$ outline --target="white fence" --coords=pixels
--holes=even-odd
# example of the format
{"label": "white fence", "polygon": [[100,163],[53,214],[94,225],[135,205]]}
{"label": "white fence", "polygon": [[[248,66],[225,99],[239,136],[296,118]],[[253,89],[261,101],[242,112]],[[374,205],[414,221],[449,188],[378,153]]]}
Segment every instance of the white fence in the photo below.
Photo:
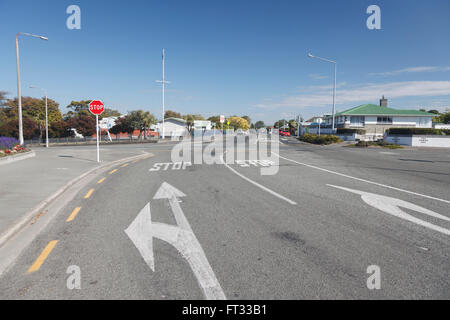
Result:
{"label": "white fence", "polygon": [[386,142],[396,144],[409,146],[422,147],[443,147],[450,148],[450,136],[428,135],[386,135],[384,139]]}

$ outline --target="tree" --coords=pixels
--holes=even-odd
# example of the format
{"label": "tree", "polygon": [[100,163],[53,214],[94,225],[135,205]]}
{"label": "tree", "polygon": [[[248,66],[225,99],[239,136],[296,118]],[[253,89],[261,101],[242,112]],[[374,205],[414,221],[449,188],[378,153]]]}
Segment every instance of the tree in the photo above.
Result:
{"label": "tree", "polygon": [[440,113],[438,110],[432,109],[427,111],[429,112],[427,113],[431,113],[439,115]]}
{"label": "tree", "polygon": [[260,129],[265,127],[265,125],[264,121],[257,121],[255,124],[255,129]]}
{"label": "tree", "polygon": [[212,116],[207,119],[209,121],[211,121],[211,123],[215,123],[216,124],[216,128],[223,128],[223,124],[220,121],[220,116]]}
{"label": "tree", "polygon": [[246,120],[248,123],[250,127],[251,124],[251,118],[248,116],[246,115],[241,117]]}
{"label": "tree", "polygon": [[274,128],[277,128],[278,129],[282,127],[286,124],[288,124],[288,121],[284,120],[286,119],[281,119],[274,123]]}
{"label": "tree", "polygon": [[92,136],[96,131],[96,123],[95,118],[92,117],[88,115],[80,114],[77,116],[67,120],[67,125],[68,123],[69,128],[75,128],[77,131],[79,133],[86,137],[87,136]]}
{"label": "tree", "polygon": [[[45,130],[45,96],[41,99],[34,98],[30,97],[22,97],[22,108],[23,118],[32,119],[34,123],[36,123],[38,127],[40,132],[39,137],[42,138],[44,134]],[[49,128],[52,122],[63,120],[59,108],[59,104],[55,101],[49,98],[47,100],[48,118]],[[9,99],[6,104],[9,108],[2,110],[7,119],[10,120],[14,119],[14,120],[18,121],[18,102],[17,98],[13,99]]]}
{"label": "tree", "polygon": [[71,102],[66,108],[70,110],[65,114],[65,118],[68,119],[77,116],[81,114],[84,115],[91,116],[91,114],[89,110],[89,103],[93,100],[83,100],[79,101],[71,101]]}
{"label": "tree", "polygon": [[128,133],[129,136],[133,133],[134,129],[133,125],[130,122],[128,118],[128,116],[118,118],[115,122],[115,125],[109,130],[110,132],[116,135],[122,133]]}
{"label": "tree", "polygon": [[121,115],[119,111],[114,109],[109,108],[105,108],[104,112],[100,115],[99,114],[99,118],[100,120],[104,118],[113,117],[120,117]]}
{"label": "tree", "polygon": [[170,110],[166,110],[164,115],[164,119],[169,118],[180,118],[182,117],[180,113]]}
{"label": "tree", "polygon": [[230,123],[229,126],[233,127],[235,130],[240,129],[244,130],[245,131],[249,129],[249,124],[247,120],[241,117],[236,117],[234,116],[227,119]]}
{"label": "tree", "polygon": [[49,137],[54,138],[61,138],[70,136],[72,134],[70,130],[69,126],[67,122],[63,120],[59,120],[61,121],[56,121],[51,123],[49,126]]}
{"label": "tree", "polygon": [[149,130],[149,129],[151,125],[156,123],[157,122],[155,117],[148,111],[138,110],[134,111],[131,111],[128,116],[127,120],[132,127],[140,131],[139,135],[139,139],[141,136],[143,131],[144,135],[144,138],[146,138],[146,131]]}
{"label": "tree", "polygon": [[[38,126],[36,122],[29,118],[23,118],[23,136],[25,140],[33,139],[39,137],[40,131]],[[10,120],[0,126],[0,136],[5,136],[14,137],[18,138],[19,135],[18,122],[17,120]]]}
{"label": "tree", "polygon": [[189,132],[191,132],[194,126],[194,121],[197,120],[205,120],[205,118],[199,114],[189,114],[181,116],[185,121],[186,119],[186,125]]}

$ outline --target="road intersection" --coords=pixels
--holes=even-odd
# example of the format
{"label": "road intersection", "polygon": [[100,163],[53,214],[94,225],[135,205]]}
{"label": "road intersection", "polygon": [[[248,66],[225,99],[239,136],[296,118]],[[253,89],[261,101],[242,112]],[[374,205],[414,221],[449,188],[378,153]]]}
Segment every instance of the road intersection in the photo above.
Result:
{"label": "road intersection", "polygon": [[[279,149],[279,169],[276,175],[261,175],[261,163],[238,162],[233,164],[173,164],[171,157],[172,144],[158,144],[138,147],[155,156],[118,165],[103,173],[84,186],[39,234],[0,278],[0,299],[314,299],[359,299],[450,298],[448,230],[449,229],[450,159],[441,149],[431,153],[420,150],[397,150],[389,154],[380,149],[357,150],[340,146],[325,147],[306,145],[289,138]],[[372,291],[367,286],[368,266],[379,266],[381,274],[381,289]],[[79,267],[80,289],[68,289],[74,267]]]}

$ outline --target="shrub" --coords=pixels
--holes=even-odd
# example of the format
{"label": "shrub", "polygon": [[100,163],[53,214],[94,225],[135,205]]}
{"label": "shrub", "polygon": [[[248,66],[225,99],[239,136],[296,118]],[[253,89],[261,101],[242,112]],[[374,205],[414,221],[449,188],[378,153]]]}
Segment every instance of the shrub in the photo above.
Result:
{"label": "shrub", "polygon": [[340,138],[334,135],[320,135],[320,136],[313,134],[305,134],[299,139],[302,141],[314,144],[327,145],[334,143],[337,143],[342,141]]}
{"label": "shrub", "polygon": [[6,137],[2,136],[1,138],[0,136],[0,149],[13,149],[17,144],[18,146],[19,142],[16,138],[10,137]]}
{"label": "shrub", "polygon": [[386,131],[389,134],[410,135],[415,135],[413,134],[420,135],[450,135],[450,130],[441,129],[425,128],[391,128]]}
{"label": "shrub", "polygon": [[358,147],[364,147],[375,146],[379,146],[384,148],[395,149],[403,148],[402,146],[395,144],[388,143],[382,140],[378,141],[359,141],[353,146]]}

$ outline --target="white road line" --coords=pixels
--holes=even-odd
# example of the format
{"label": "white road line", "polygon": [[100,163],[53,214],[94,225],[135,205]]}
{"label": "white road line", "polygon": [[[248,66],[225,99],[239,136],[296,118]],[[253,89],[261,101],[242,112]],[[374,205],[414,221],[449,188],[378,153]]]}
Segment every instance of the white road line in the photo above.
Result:
{"label": "white road line", "polygon": [[254,181],[243,175],[228,165],[224,160],[222,154],[221,159],[223,164],[231,171],[240,177],[254,185],[271,194],[291,204],[292,205],[296,205],[297,203],[291,200],[272,190]]}
{"label": "white road line", "polygon": [[323,168],[308,164],[300,162],[280,156],[280,155],[274,152],[271,152],[280,158],[295,163],[311,168],[319,170],[344,177],[355,180],[364,182],[382,187],[402,192],[419,196],[430,199],[439,201],[450,204],[449,200],[442,199],[435,197],[430,196],[399,188],[387,185],[356,177],[337,172]]}

